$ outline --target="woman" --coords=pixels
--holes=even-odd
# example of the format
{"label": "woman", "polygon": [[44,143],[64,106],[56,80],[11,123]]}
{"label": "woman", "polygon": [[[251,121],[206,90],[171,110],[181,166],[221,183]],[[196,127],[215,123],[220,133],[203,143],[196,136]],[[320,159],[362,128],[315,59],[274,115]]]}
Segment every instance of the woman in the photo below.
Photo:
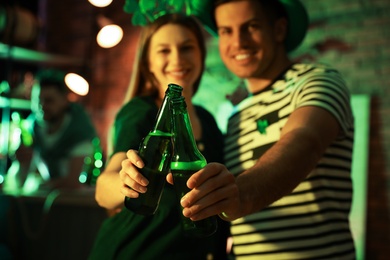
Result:
{"label": "woman", "polygon": [[204,66],[206,52],[203,34],[200,26],[194,18],[177,14],[169,14],[160,17],[143,29],[140,44],[141,48],[134,67],[133,75],[128,94],[129,101],[124,105],[117,115],[114,126],[113,152],[104,171],[97,180],[96,189],[96,199],[99,205],[111,211],[115,210],[119,212],[105,221],[102,226],[89,259],[226,259],[226,241],[228,230],[227,223],[219,222],[219,229],[215,235],[205,239],[192,239],[184,237],[181,230],[180,221],[180,212],[172,185],[165,185],[159,208],[153,216],[141,216],[123,208],[124,197],[130,193],[128,176],[120,174],[122,161],[126,159],[126,152],[130,149],[137,150],[142,138],[150,131],[154,123],[157,112],[169,83],[174,83],[182,86],[195,137],[202,152],[208,161],[222,161],[222,149],[223,143],[222,136],[213,117],[204,109],[191,103],[191,99],[198,88]]}

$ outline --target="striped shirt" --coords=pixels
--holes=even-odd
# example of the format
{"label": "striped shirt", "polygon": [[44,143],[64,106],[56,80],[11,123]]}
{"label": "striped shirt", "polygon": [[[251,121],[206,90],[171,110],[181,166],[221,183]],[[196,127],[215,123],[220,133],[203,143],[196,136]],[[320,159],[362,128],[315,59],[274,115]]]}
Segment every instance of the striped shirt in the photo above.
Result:
{"label": "striped shirt", "polygon": [[225,160],[230,171],[236,175],[253,166],[260,156],[279,140],[281,131],[290,114],[299,107],[308,106],[316,106],[327,110],[336,118],[342,129],[340,136],[328,147],[323,157],[312,172],[292,192],[261,211],[233,221],[231,229],[234,243],[234,252],[239,259],[354,259],[355,255],[354,246],[348,220],[352,197],[351,166],[354,131],[354,125],[350,102],[349,92],[340,74],[335,70],[322,65],[295,64],[272,84],[260,92],[254,94],[241,102],[237,107],[228,122],[225,151]]}

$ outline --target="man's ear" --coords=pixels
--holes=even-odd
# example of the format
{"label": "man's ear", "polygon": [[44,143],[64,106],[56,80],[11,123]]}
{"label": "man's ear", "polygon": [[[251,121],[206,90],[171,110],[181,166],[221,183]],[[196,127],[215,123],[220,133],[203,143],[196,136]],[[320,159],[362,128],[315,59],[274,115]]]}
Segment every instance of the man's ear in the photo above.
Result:
{"label": "man's ear", "polygon": [[275,22],[274,29],[275,37],[276,41],[281,43],[285,42],[287,36],[288,26],[288,22],[286,18],[280,18]]}

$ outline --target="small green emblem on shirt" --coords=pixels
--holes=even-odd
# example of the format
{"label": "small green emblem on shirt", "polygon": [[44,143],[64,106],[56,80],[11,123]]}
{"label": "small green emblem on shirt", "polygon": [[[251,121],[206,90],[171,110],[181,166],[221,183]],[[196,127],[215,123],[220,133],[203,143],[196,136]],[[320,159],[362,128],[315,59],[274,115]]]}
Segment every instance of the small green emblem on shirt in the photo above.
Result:
{"label": "small green emblem on shirt", "polygon": [[259,119],[257,122],[257,127],[260,133],[262,134],[266,134],[266,129],[269,125],[269,124],[268,120]]}

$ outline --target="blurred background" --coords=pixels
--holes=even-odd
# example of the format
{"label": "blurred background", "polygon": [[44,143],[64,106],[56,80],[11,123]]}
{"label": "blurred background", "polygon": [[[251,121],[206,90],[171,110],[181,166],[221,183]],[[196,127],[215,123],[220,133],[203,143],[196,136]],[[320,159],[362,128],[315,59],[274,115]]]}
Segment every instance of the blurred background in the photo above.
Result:
{"label": "blurred background", "polygon": [[[140,28],[131,25],[131,15],[123,12],[124,0],[108,1],[108,5],[96,6],[87,0],[1,0],[0,7],[0,107],[3,122],[8,115],[3,111],[9,108],[13,111],[20,111],[21,115],[28,115],[30,107],[29,101],[35,73],[41,68],[55,68],[80,75],[88,82],[88,93],[74,93],[73,100],[80,102],[86,108],[92,119],[98,133],[104,155],[107,150],[107,133],[122,103],[129,81]],[[296,60],[331,64],[343,74],[353,95],[354,112],[359,122],[359,151],[354,155],[359,164],[355,169],[357,176],[354,184],[355,192],[359,198],[357,221],[361,255],[368,259],[385,259],[389,252],[390,234],[390,69],[390,0],[325,0],[321,1],[301,0],[308,9],[310,20],[310,27],[304,42],[291,56]],[[233,105],[225,97],[243,83],[227,71],[219,57],[216,39],[209,36],[207,64],[200,89],[194,99],[216,116],[221,130],[225,131],[225,123]],[[83,238],[92,240],[100,221],[107,216],[93,205],[93,198],[89,198],[85,204],[97,211],[81,212],[78,219],[86,220],[95,217],[94,225],[90,227],[90,235]],[[98,43],[97,36],[103,26],[113,24],[120,26],[119,31],[109,33],[109,43]],[[45,247],[45,240],[41,237],[38,244],[37,237],[31,236],[23,241],[27,244]],[[74,254],[83,259],[91,242],[86,242],[83,251]],[[57,242],[66,244],[68,237],[63,237]],[[3,151],[8,141],[0,139]],[[23,245],[34,253],[32,246]],[[117,42],[112,41],[115,35],[119,37]],[[11,241],[19,241],[15,234]],[[2,139],[5,135],[4,128],[1,133]]]}

